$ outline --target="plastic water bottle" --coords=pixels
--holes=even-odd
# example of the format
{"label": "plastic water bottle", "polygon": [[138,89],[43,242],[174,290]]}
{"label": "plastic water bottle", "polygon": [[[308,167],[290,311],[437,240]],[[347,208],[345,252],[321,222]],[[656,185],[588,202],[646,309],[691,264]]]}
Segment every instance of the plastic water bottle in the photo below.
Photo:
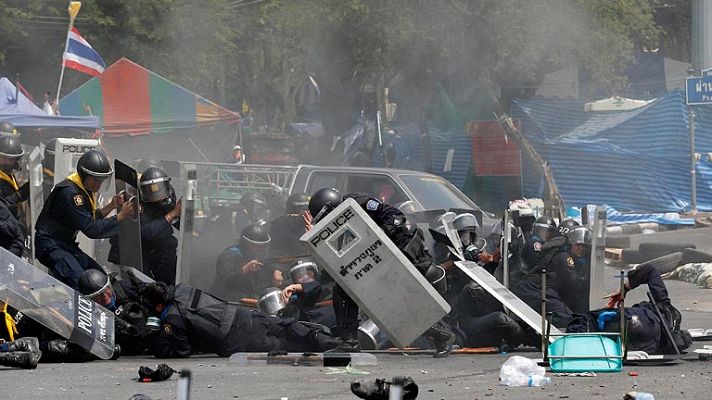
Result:
{"label": "plastic water bottle", "polygon": [[643,392],[629,392],[625,397],[625,399],[636,400],[654,400],[654,396],[652,394]]}
{"label": "plastic water bottle", "polygon": [[528,376],[527,385],[525,386],[534,387],[538,387],[546,385],[551,384],[551,378],[549,377],[544,376],[540,375],[530,375]]}

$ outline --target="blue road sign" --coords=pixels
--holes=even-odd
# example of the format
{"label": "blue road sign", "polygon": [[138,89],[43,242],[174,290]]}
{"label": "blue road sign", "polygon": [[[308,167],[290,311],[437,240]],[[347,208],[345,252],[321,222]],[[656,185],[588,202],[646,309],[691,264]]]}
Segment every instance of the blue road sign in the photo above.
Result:
{"label": "blue road sign", "polygon": [[706,69],[701,71],[701,77],[692,77],[686,78],[686,103],[689,105],[712,104],[712,69]]}

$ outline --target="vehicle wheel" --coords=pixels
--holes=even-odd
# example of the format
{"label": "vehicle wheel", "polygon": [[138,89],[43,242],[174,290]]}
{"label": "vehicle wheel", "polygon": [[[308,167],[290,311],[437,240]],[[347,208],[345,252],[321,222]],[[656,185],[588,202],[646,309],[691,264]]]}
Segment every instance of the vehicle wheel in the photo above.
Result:
{"label": "vehicle wheel", "polygon": [[681,265],[681,261],[683,256],[683,252],[678,252],[664,256],[647,261],[646,263],[651,264],[661,275],[670,272],[674,270]]}
{"label": "vehicle wheel", "polygon": [[605,244],[607,248],[611,248],[626,249],[630,247],[630,236],[611,236],[606,238]]}
{"label": "vehicle wheel", "polygon": [[712,254],[700,251],[693,248],[688,248],[683,250],[683,254],[681,264],[683,265],[691,263],[712,263]]}
{"label": "vehicle wheel", "polygon": [[674,253],[681,252],[688,248],[696,249],[696,245],[692,244],[656,243],[641,243],[639,247],[639,251],[642,257],[646,260],[650,260]]}

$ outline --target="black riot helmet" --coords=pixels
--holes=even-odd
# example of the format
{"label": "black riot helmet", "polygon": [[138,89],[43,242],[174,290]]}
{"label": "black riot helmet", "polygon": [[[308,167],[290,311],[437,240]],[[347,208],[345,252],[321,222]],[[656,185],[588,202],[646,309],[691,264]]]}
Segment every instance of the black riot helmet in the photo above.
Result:
{"label": "black riot helmet", "polygon": [[51,171],[54,171],[55,161],[56,147],[57,139],[55,138],[47,142],[44,149],[44,153],[42,163],[43,167]]}
{"label": "black riot helmet", "polygon": [[19,138],[15,136],[6,135],[2,135],[0,138],[0,156],[6,158],[17,159],[21,158],[24,154]]}
{"label": "black riot helmet", "polygon": [[253,259],[260,259],[266,257],[268,253],[271,240],[270,236],[266,230],[264,224],[256,223],[247,226],[242,230],[240,240],[240,248],[246,257]]}
{"label": "black riot helmet", "polygon": [[287,214],[301,214],[308,210],[310,200],[308,195],[302,192],[295,192],[290,195],[287,200],[286,205],[286,210]]}
{"label": "black riot helmet", "polygon": [[0,122],[0,134],[5,135],[14,135],[16,134],[15,125],[10,122],[4,121],[6,122]]}
{"label": "black riot helmet", "polygon": [[467,247],[475,242],[477,238],[477,234],[476,232],[479,227],[479,223],[474,215],[470,213],[462,213],[457,216],[453,221],[453,225],[455,229],[458,233],[463,246]]}
{"label": "black riot helmet", "polygon": [[570,231],[574,228],[581,225],[577,222],[577,221],[571,218],[568,218],[561,223],[558,229],[558,231],[559,235],[563,236],[567,236]]}
{"label": "black riot helmet", "polygon": [[78,282],[78,288],[80,293],[91,300],[105,307],[110,306],[116,300],[110,280],[107,274],[97,269],[86,269],[80,276]]}
{"label": "black riot helmet", "polygon": [[298,259],[290,265],[289,272],[292,283],[304,283],[313,281],[317,279],[319,271],[318,267],[316,263],[310,259]]}
{"label": "black riot helmet", "polygon": [[555,236],[557,232],[556,227],[556,223],[552,217],[543,217],[538,218],[533,225],[533,234],[539,237],[544,241],[548,240],[554,236]]}
{"label": "black riot helmet", "polygon": [[77,164],[77,172],[83,180],[86,176],[90,176],[101,179],[105,179],[111,176],[113,172],[109,159],[100,150],[90,150],[81,156]]}
{"label": "black riot helmet", "polygon": [[586,227],[582,226],[577,226],[572,229],[568,232],[567,236],[569,240],[570,244],[581,244],[591,246],[592,242],[592,234],[590,229]]}
{"label": "black riot helmet", "polygon": [[334,210],[343,200],[343,197],[339,191],[333,188],[322,188],[312,195],[309,201],[309,211],[313,218],[313,223],[317,222],[330,212]]}
{"label": "black riot helmet", "polygon": [[260,192],[248,192],[240,198],[239,205],[240,213],[243,213],[247,215],[250,221],[254,222],[263,219],[267,216],[267,206],[265,197]]}
{"label": "black riot helmet", "polygon": [[158,202],[166,199],[174,193],[171,183],[170,184],[171,179],[160,167],[148,167],[141,175],[139,186],[140,186],[141,201],[146,202]]}

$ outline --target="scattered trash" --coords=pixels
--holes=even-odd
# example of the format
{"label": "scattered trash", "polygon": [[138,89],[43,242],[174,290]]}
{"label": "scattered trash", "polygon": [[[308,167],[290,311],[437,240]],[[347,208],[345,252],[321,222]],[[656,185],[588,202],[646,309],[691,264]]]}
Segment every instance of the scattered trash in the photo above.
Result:
{"label": "scattered trash", "polygon": [[140,366],[138,373],[139,376],[138,381],[141,382],[155,382],[164,381],[170,378],[176,370],[163,363],[158,365],[154,369],[144,366]]}
{"label": "scattered trash", "polygon": [[624,396],[624,400],[654,400],[654,396],[652,394],[643,392],[629,392]]}
{"label": "scattered trash", "polygon": [[597,376],[595,372],[575,372],[565,373],[561,372],[563,373],[555,373],[552,375],[559,377],[595,377]]}
{"label": "scattered trash", "polygon": [[551,379],[545,376],[546,370],[538,365],[534,360],[519,356],[513,356],[506,361],[502,366],[500,370],[500,384],[508,386],[543,386],[551,383]]}
{"label": "scattered trash", "polygon": [[419,389],[417,385],[411,377],[395,377],[388,381],[380,378],[373,380],[358,379],[351,382],[351,390],[353,394],[360,398],[370,400],[381,400],[396,399],[409,400],[416,399],[418,395]]}
{"label": "scattered trash", "polygon": [[630,373],[629,371],[629,376],[636,377],[638,376],[638,373],[635,371],[631,371]]}

